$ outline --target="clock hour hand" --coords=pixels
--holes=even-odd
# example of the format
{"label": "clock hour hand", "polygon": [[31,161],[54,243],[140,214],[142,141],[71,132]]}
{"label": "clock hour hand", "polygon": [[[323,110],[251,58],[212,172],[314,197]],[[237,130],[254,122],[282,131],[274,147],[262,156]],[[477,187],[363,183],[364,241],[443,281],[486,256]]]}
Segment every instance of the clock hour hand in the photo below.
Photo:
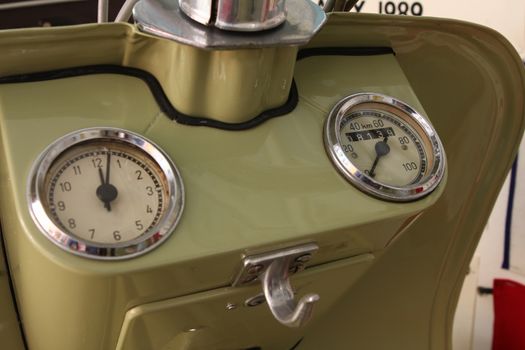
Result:
{"label": "clock hour hand", "polygon": [[115,186],[109,183],[110,169],[110,151],[107,152],[106,173],[105,180],[102,168],[98,168],[99,172],[99,176],[102,184],[98,186],[96,192],[97,197],[104,203],[104,207],[109,211],[111,211],[111,202],[116,199],[118,195],[118,191]]}

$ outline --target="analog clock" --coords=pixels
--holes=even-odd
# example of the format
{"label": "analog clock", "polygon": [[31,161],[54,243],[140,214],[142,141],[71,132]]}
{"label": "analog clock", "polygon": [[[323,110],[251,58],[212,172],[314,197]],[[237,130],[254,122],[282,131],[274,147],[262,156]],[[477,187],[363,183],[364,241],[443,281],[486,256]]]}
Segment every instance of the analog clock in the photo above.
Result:
{"label": "analog clock", "polygon": [[57,245],[70,252],[91,258],[114,259],[136,256],[152,249],[165,239],[174,230],[182,213],[184,196],[183,184],[178,170],[166,154],[156,145],[137,134],[125,130],[109,128],[93,128],[78,131],[65,136],[48,147],[36,162],[31,175],[29,184],[30,210],[35,221],[46,236]]}

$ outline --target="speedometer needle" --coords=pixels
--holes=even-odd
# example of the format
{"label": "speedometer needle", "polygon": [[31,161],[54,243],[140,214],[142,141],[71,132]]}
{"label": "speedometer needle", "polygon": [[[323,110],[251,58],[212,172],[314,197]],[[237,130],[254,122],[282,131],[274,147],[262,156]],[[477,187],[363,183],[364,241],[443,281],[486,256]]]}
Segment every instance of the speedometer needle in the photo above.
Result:
{"label": "speedometer needle", "polygon": [[390,152],[390,148],[387,143],[389,137],[385,137],[383,141],[380,141],[375,144],[375,147],[376,157],[374,161],[370,171],[369,172],[369,176],[373,178],[375,177],[375,169],[377,165],[380,158]]}
{"label": "speedometer needle", "polygon": [[104,203],[104,207],[109,211],[111,211],[111,202],[116,199],[118,195],[118,191],[115,186],[109,183],[110,169],[110,150],[107,154],[106,171],[106,175],[105,180],[103,173],[102,168],[98,168],[99,172],[99,176],[101,181],[101,185],[97,187],[96,193],[98,198]]}

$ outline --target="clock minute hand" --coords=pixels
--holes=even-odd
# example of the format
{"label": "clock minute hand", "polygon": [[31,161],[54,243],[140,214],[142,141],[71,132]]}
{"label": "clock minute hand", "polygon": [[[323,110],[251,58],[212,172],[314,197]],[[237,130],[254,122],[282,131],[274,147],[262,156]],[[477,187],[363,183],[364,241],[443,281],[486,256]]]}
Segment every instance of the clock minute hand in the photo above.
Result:
{"label": "clock minute hand", "polygon": [[106,169],[106,173],[105,184],[109,184],[110,172],[110,164],[111,164],[110,160],[111,154],[109,150],[108,149],[107,156]]}
{"label": "clock minute hand", "polygon": [[104,207],[109,211],[111,211],[111,208],[110,203],[107,199],[106,190],[106,184],[103,173],[102,168],[98,168],[99,178],[100,176],[101,185],[98,186],[96,190],[96,194],[99,199],[104,203]]}

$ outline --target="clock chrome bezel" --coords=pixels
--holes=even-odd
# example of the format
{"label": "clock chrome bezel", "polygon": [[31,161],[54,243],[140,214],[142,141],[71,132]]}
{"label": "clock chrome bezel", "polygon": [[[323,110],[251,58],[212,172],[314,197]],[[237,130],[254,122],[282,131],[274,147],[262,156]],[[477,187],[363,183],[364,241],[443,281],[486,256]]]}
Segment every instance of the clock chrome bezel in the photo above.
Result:
{"label": "clock chrome bezel", "polygon": [[[439,185],[445,173],[446,161],[445,152],[441,141],[432,125],[419,113],[409,105],[395,98],[382,94],[365,92],[349,95],[338,102],[330,112],[324,127],[324,140],[325,148],[330,159],[340,174],[349,182],[360,190],[379,199],[397,202],[407,202],[419,199],[429,194]],[[431,147],[428,151],[432,152],[433,162],[430,171],[415,183],[405,186],[394,186],[377,181],[356,167],[343,151],[339,133],[340,125],[342,120],[352,108],[365,103],[384,104],[405,115],[423,131],[423,135],[418,133],[419,138],[426,138]],[[398,115],[394,115],[401,119],[405,119]]]}
{"label": "clock chrome bezel", "polygon": [[[184,188],[180,172],[168,155],[151,141],[136,133],[123,129],[107,127],[95,127],[75,131],[64,136],[51,143],[36,159],[30,172],[27,191],[30,215],[45,237],[62,249],[70,253],[83,257],[100,260],[119,260],[133,258],[144,254],[156,248],[170,236],[180,221],[184,206]],[[45,204],[46,200],[42,198],[47,174],[54,163],[61,155],[72,147],[80,144],[98,140],[107,142],[115,141],[120,142],[143,152],[155,162],[164,174],[168,188],[168,205],[157,224],[147,232],[132,240],[119,243],[110,244],[87,241],[66,232],[56,225],[49,215]]]}

